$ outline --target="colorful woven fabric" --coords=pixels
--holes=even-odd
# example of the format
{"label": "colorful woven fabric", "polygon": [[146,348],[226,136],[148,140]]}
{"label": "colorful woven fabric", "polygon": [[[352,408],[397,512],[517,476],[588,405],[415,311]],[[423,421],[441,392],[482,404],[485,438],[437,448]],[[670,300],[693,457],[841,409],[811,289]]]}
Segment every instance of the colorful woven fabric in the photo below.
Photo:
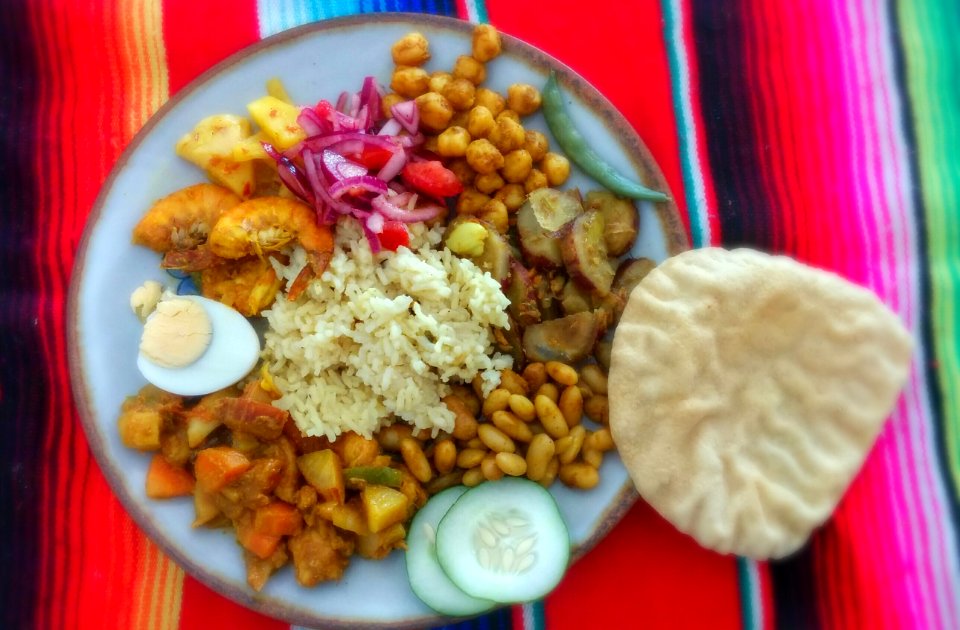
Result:
{"label": "colorful woven fabric", "polygon": [[137,529],[107,486],[88,448],[72,401],[66,356],[65,300],[76,249],[95,196],[124,147],[155,110],[202,71],[251,42],[305,22],[362,12],[405,11],[437,13],[490,23],[559,57],[606,94],[643,136],[679,199],[695,245],[746,245],[791,255],[872,288],[903,317],[918,341],[911,380],[867,461],[832,520],[793,559],[759,564],[706,552],[640,502],[599,546],[573,567],[560,587],[543,603],[517,607],[460,625],[464,628],[768,628],[960,628],[960,330],[955,312],[960,273],[960,47],[960,4],[946,0],[882,0],[799,2],[788,0],[648,0],[625,2],[434,0],[131,0],[26,2],[0,2],[0,175],[5,198],[0,206],[0,407],[5,426],[0,441],[0,628],[234,629],[287,627],[228,601],[185,574]]}

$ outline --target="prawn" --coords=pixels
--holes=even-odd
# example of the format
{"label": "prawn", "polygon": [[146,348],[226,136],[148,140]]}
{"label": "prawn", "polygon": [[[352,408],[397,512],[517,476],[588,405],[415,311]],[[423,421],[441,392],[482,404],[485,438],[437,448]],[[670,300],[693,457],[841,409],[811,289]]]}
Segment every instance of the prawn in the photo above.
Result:
{"label": "prawn", "polygon": [[298,201],[280,197],[260,197],[245,201],[223,213],[210,232],[207,246],[214,254],[223,258],[234,259],[252,255],[263,257],[264,253],[276,251],[295,241],[303,247],[307,255],[308,264],[291,285],[288,291],[288,299],[295,300],[311,278],[318,277],[326,268],[332,256],[334,247],[333,233],[329,227],[318,224],[314,210],[309,206]]}
{"label": "prawn", "polygon": [[160,253],[164,253],[176,250],[187,250],[195,248],[206,241],[211,230],[225,211],[241,203],[240,197],[223,187],[208,183],[201,183],[177,191],[157,201],[142,218],[133,231],[133,243],[145,246]]}
{"label": "prawn", "polygon": [[269,260],[264,258],[249,257],[223,264],[210,265],[200,271],[200,288],[203,296],[220,302],[236,310],[246,317],[258,315],[261,311],[272,304],[281,284]]}

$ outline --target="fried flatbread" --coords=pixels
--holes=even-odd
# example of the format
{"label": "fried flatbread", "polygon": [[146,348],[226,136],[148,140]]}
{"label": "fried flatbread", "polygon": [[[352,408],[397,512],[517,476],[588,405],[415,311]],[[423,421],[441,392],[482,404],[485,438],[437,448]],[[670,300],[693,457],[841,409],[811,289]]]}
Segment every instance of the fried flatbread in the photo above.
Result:
{"label": "fried flatbread", "polygon": [[744,249],[705,248],[674,256],[647,275],[631,294],[614,339],[609,380],[610,427],[618,449],[641,496],[672,523],[710,549],[759,559],[784,557],[801,547],[814,529],[828,519],[868,453],[907,378],[912,350],[911,336],[898,319],[874,294],[835,275],[786,258]]}

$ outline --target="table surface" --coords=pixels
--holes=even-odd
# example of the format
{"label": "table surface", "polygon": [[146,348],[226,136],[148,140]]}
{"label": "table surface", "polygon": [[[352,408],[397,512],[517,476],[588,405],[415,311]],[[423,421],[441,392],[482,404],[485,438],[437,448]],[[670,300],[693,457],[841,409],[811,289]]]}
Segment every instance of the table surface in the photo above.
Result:
{"label": "table surface", "polygon": [[960,369],[955,313],[960,223],[960,46],[960,4],[946,0],[799,2],[791,0],[653,0],[538,3],[530,0],[276,0],[15,1],[0,3],[0,156],[5,200],[0,206],[0,377],[0,405],[6,429],[0,438],[0,531],[5,538],[0,569],[0,625],[5,628],[278,628],[286,626],[225,600],[185,574],[138,530],[109,490],[87,446],[71,396],[66,356],[65,298],[78,242],[94,199],[119,154],[152,112],[207,67],[262,37],[309,21],[378,10],[430,12],[490,23],[558,57],[592,83],[626,115],[654,154],[677,196],[694,245],[745,245],[790,255],[871,288],[902,317],[918,341],[911,380],[870,455],[836,513],[803,550],[784,562],[763,563],[716,555],[680,534],[641,501],[544,602],[509,609],[461,625],[465,628],[712,627],[960,628],[960,493],[960,405],[956,386]]}

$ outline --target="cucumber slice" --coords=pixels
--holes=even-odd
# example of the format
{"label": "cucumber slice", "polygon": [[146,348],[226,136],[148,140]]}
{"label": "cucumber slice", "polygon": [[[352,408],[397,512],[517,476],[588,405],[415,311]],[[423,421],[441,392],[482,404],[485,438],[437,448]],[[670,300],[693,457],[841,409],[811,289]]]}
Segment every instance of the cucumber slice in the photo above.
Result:
{"label": "cucumber slice", "polygon": [[440,565],[456,586],[469,595],[502,603],[524,602],[542,598],[559,583],[569,563],[570,543],[568,531],[553,496],[537,483],[521,478],[506,478],[493,482],[486,482],[470,490],[457,500],[442,519],[437,530],[437,554]]}
{"label": "cucumber slice", "polygon": [[441,614],[453,616],[462,616],[478,614],[493,608],[494,602],[475,598],[465,593],[453,584],[438,564],[435,541],[437,526],[448,510],[467,490],[465,486],[457,486],[443,491],[432,497],[416,514],[411,524],[407,538],[406,567],[412,590],[427,605]]}

